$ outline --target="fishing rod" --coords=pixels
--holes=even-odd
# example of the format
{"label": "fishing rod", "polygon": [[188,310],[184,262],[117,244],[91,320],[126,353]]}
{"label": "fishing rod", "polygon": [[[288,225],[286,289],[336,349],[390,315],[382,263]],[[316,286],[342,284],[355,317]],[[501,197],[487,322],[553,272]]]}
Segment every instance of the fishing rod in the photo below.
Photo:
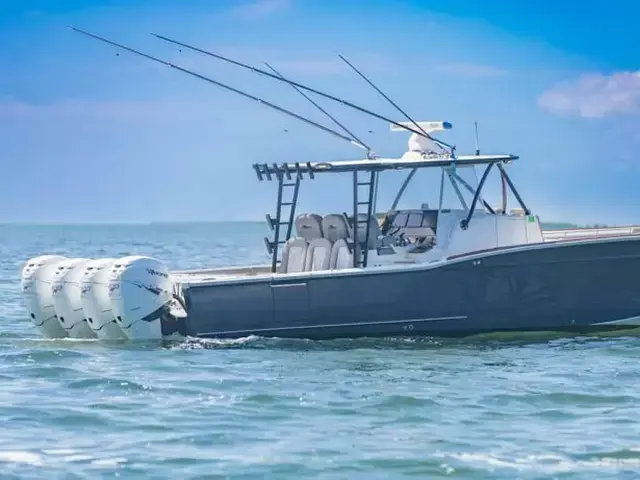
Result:
{"label": "fishing rod", "polygon": [[338,57],[342,60],[374,89],[393,106],[406,118],[416,126],[427,138],[431,136],[416,122],[402,109],[394,102],[384,93],[371,81],[359,70],[342,55],[338,53]]}
{"label": "fishing rod", "polygon": [[99,36],[82,30],[72,26],[67,26],[72,30],[111,45],[133,53],[148,59],[175,69],[240,95],[272,108],[282,113],[286,114],[322,130],[344,140],[366,150],[365,146],[342,134],[279,106],[257,97],[207,77],[174,64],[149,55]]}
{"label": "fishing rod", "polygon": [[390,123],[398,127],[421,136],[425,137],[446,148],[453,149],[453,147],[422,132],[401,124],[386,117],[347,101],[322,92],[302,84],[283,78],[259,68],[236,61],[218,54],[207,51],[163,36],[158,34],[152,33],[155,37],[173,44],[178,45],[217,59],[227,62],[280,81],[294,85],[300,88],[332,100],[354,109]]}
{"label": "fishing rod", "polygon": [[[371,158],[373,152],[371,148],[361,140],[345,126],[329,113],[318,104],[311,98],[295,85],[291,84],[289,85],[293,88],[319,110],[334,122],[337,126],[343,130],[346,134],[351,136],[353,140],[357,141],[361,146],[367,150],[367,157]],[[265,62],[265,65],[281,78],[287,80],[274,67],[269,64],[270,63]]]}
{"label": "fishing rod", "polygon": [[[302,90],[292,83],[289,83],[293,88],[330,119],[344,131],[367,148],[367,157],[370,161],[373,157],[371,148],[367,146],[353,133],[306,94]],[[379,176],[375,173],[371,172],[374,179],[372,210],[375,214],[377,196],[378,180]],[[277,75],[285,81],[285,77],[269,64],[265,61],[265,65]],[[353,226],[356,237],[357,237],[357,219],[354,215],[354,221]],[[367,230],[366,237],[369,238],[369,219],[367,222]],[[357,172],[354,172],[355,181],[356,181],[355,191],[357,191]]]}
{"label": "fishing rod", "polygon": [[[377,87],[362,73],[352,64],[348,61],[340,54],[338,54],[339,57],[372,87],[389,102],[420,130],[427,138],[431,138],[428,133],[405,112]],[[374,183],[374,193],[373,195],[374,199],[373,210],[375,211],[377,207],[376,201],[377,203],[379,184],[379,176],[376,175]],[[407,184],[416,172],[415,167],[409,174]],[[401,191],[400,195],[402,195]],[[395,206],[391,208],[395,208]]]}
{"label": "fishing rod", "polygon": [[[363,79],[406,118],[415,125],[418,129],[422,131],[427,138],[432,138],[429,134],[400,107],[384,93],[357,68],[342,55],[338,54],[339,58]],[[392,204],[391,209],[395,209],[399,201],[411,180],[417,171],[417,167],[410,170],[410,171],[402,185]],[[375,191],[377,199],[378,182],[378,178],[376,178]]]}
{"label": "fishing rod", "polygon": [[368,78],[358,69],[342,55],[338,54],[339,58],[342,60],[362,78],[375,90],[394,107],[408,120],[424,133],[425,136],[434,142],[444,151],[443,144],[450,148],[452,155],[456,147],[447,145],[434,138],[427,132],[411,117],[398,105],[383,92]]}

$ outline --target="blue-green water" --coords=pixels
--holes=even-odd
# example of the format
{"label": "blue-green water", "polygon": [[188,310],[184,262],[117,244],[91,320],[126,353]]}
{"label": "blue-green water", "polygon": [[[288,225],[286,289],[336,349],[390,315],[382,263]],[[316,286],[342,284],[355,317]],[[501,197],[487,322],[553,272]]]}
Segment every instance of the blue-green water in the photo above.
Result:
{"label": "blue-green water", "polygon": [[402,339],[317,342],[248,338],[232,341],[188,341],[168,345],[110,346],[88,341],[47,341],[38,337],[22,307],[18,277],[24,260],[43,253],[101,257],[137,253],[155,256],[175,268],[260,262],[266,259],[261,237],[266,233],[260,224],[46,227],[0,226],[0,474],[0,478],[275,478],[280,479],[325,478],[374,479],[380,478],[617,479],[640,478],[640,337],[562,337],[557,335],[477,338],[464,340]]}

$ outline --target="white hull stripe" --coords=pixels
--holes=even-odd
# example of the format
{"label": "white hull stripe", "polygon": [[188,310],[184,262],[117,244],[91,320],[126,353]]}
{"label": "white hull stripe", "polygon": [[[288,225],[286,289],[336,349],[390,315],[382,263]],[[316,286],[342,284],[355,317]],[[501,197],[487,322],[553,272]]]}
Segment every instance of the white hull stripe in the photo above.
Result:
{"label": "white hull stripe", "polygon": [[219,335],[232,334],[251,333],[277,331],[300,330],[331,328],[338,328],[360,326],[369,326],[395,324],[406,324],[453,320],[464,320],[468,318],[467,316],[449,316],[447,317],[439,317],[416,319],[399,320],[368,322],[359,322],[336,324],[312,325],[302,326],[280,327],[238,330],[214,332],[202,333],[197,334],[197,336],[210,335]]}
{"label": "white hull stripe", "polygon": [[610,321],[600,322],[595,323],[592,325],[623,325],[640,326],[640,316],[633,316],[635,317],[630,317],[622,319]]}

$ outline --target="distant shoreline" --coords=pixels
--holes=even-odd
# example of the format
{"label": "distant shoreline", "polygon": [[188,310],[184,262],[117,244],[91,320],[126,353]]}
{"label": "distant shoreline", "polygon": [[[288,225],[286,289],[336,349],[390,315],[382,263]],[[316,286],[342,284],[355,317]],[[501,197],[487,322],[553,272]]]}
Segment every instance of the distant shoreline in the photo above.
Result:
{"label": "distant shoreline", "polygon": [[[200,225],[248,224],[266,224],[265,220],[201,220],[195,221],[178,220],[174,221],[163,221],[147,222],[137,221],[125,222],[121,221],[117,222],[113,221],[93,222],[0,222],[0,228],[5,227],[45,227],[49,228],[58,227],[103,227],[107,226],[138,227],[147,226],[151,227],[156,226],[187,226],[191,225],[195,226]],[[602,224],[598,223],[590,224],[577,224],[569,222],[555,221],[541,221],[542,229],[549,230],[577,229],[586,228],[605,228],[635,226],[631,224],[620,225],[612,224]]]}

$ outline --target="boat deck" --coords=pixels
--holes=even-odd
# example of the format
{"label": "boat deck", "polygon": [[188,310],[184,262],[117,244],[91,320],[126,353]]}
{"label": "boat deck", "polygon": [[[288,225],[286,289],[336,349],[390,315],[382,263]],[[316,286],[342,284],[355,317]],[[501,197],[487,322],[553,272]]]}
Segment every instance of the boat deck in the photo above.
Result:
{"label": "boat deck", "polygon": [[[172,271],[172,273],[177,283],[183,286],[202,284],[208,284],[219,281],[225,282],[236,280],[245,280],[249,277],[257,280],[270,278],[275,275],[271,272],[271,265],[256,265],[233,267],[221,267]],[[634,225],[630,226],[595,228],[583,228],[543,230],[543,238],[545,242],[555,242],[597,238],[613,237],[635,235],[640,235],[640,226]]]}
{"label": "boat deck", "polygon": [[207,283],[211,282],[251,277],[260,278],[269,277],[273,276],[270,265],[257,265],[255,266],[233,267],[223,267],[200,269],[175,271],[171,272],[177,282],[184,285],[189,284]]}

